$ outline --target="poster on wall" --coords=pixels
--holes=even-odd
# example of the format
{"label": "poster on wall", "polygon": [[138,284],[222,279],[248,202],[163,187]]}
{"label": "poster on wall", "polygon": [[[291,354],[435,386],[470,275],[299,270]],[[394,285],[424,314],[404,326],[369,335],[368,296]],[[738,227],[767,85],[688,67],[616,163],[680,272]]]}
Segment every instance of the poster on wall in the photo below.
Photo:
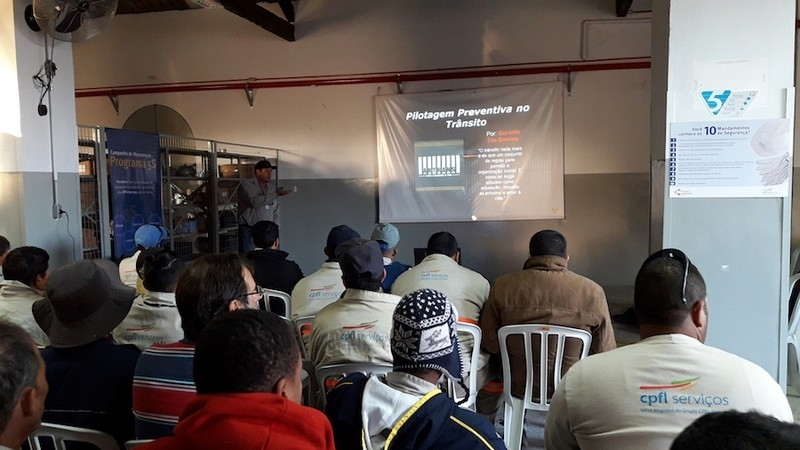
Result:
{"label": "poster on wall", "polygon": [[668,168],[667,173],[670,197],[787,197],[789,192],[789,178],[792,165],[792,129],[788,118],[767,120],[748,120],[693,122],[676,122],[671,124],[666,159]]}
{"label": "poster on wall", "polygon": [[379,220],[386,222],[432,222],[551,219],[564,217],[563,92],[562,83],[537,84],[430,93],[378,96],[376,100],[379,176]]}
{"label": "poster on wall", "polygon": [[109,171],[109,190],[110,194],[114,237],[114,258],[119,259],[132,255],[136,250],[134,235],[136,229],[143,224],[162,225],[161,194],[161,165],[159,139],[157,134],[115,129],[106,129]]}

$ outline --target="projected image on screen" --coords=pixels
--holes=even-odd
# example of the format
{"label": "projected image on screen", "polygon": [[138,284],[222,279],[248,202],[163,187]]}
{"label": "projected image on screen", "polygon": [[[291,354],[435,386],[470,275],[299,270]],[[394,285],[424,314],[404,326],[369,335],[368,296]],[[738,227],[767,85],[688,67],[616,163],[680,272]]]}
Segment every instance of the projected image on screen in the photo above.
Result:
{"label": "projected image on screen", "polygon": [[421,94],[383,96],[376,99],[379,172],[379,213],[381,221],[402,222],[423,222],[563,218],[563,158],[562,87],[558,82],[543,84]]}
{"label": "projected image on screen", "polygon": [[452,140],[448,141],[414,142],[414,152],[416,159],[417,175],[415,185],[416,191],[453,190],[464,190],[463,176],[462,172],[463,146],[463,140]]}

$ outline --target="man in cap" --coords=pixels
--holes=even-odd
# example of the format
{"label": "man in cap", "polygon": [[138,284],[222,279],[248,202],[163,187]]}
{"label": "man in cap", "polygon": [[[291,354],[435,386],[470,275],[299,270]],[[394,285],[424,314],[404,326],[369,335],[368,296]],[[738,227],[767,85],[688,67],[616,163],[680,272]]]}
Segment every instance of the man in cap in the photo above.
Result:
{"label": "man in cap", "polygon": [[402,297],[394,312],[391,335],[391,351],[393,358],[393,371],[382,377],[353,374],[341,380],[328,396],[326,413],[332,425],[337,448],[396,449],[460,449],[506,449],[491,424],[484,418],[471,411],[461,408],[440,390],[438,383],[443,376],[463,385],[461,357],[457,341],[455,311],[444,295],[434,290],[422,289]]}
{"label": "man in cap", "polygon": [[37,346],[46,346],[49,342],[48,337],[33,317],[32,308],[33,303],[44,298],[46,283],[50,274],[49,265],[49,255],[44,249],[30,246],[22,246],[9,252],[3,263],[3,270],[5,274],[5,280],[0,283],[0,317],[21,326],[33,339]]}
{"label": "man in cap", "polygon": [[360,239],[352,239],[340,245],[336,250],[342,273],[342,280],[346,289],[341,298],[322,309],[316,316],[312,326],[309,343],[310,357],[317,368],[327,365],[345,363],[382,363],[391,364],[392,359],[389,341],[393,311],[400,298],[394,295],[383,293],[380,284],[384,276],[383,260],[379,246],[376,241]]}
{"label": "man in cap", "polygon": [[162,226],[157,226],[149,224],[143,224],[134,232],[134,239],[137,250],[133,255],[122,260],[119,265],[119,279],[126,285],[137,289],[137,294],[143,294],[147,290],[143,287],[142,280],[137,270],[137,262],[143,250],[154,248],[159,246],[168,236],[168,231]]}
{"label": "man in cap", "polygon": [[339,298],[345,289],[342,279],[342,272],[336,254],[336,249],[342,242],[361,237],[356,231],[347,225],[339,225],[330,229],[323,251],[327,258],[318,271],[301,279],[295,286],[291,293],[291,301],[293,316],[297,317],[315,315],[325,306]]}
{"label": "man in cap", "polygon": [[39,427],[44,409],[44,404],[48,391],[48,386],[45,374],[45,365],[35,344],[23,329],[12,323],[0,320],[0,380],[4,380],[0,384],[0,449],[19,449],[25,442],[28,436]]}
{"label": "man in cap", "polygon": [[273,313],[255,310],[240,310],[225,314],[211,321],[201,334],[197,342],[194,366],[194,375],[198,395],[188,403],[175,429],[175,435],[143,445],[141,450],[226,449],[257,449],[272,450],[311,449],[334,450],[334,443],[330,425],[323,414],[317,410],[300,405],[302,393],[301,362],[300,354],[291,324]]}
{"label": "man in cap", "polygon": [[112,261],[98,259],[78,261],[64,266],[52,273],[47,283],[47,298],[34,303],[33,311],[38,324],[47,332],[51,344],[41,352],[46,365],[46,376],[50,387],[45,406],[44,421],[93,429],[109,433],[122,443],[133,438],[133,416],[131,412],[131,393],[134,368],[140,351],[133,345],[116,345],[110,333],[126,316],[136,295],[134,289],[124,285],[117,279],[117,268]]}
{"label": "man in cap", "polygon": [[574,364],[562,379],[552,398],[545,429],[545,444],[547,449],[641,449],[666,450],[681,431],[703,414],[728,410],[756,411],[787,422],[795,421],[787,399],[781,388],[764,369],[740,357],[704,344],[709,321],[706,285],[699,271],[681,250],[664,248],[647,258],[637,274],[634,287],[634,305],[640,326],[640,342],[588,357]]}
{"label": "man in cap", "polygon": [[279,223],[278,202],[277,198],[291,193],[292,191],[276,186],[276,182],[272,178],[273,166],[269,160],[264,159],[255,163],[255,177],[242,181],[238,191],[238,227],[239,253],[244,254],[254,249],[252,238],[252,228],[258,221],[267,220]]}
{"label": "man in cap", "polygon": [[386,276],[382,283],[383,292],[391,292],[392,283],[404,272],[412,267],[395,260],[397,253],[397,246],[400,239],[399,232],[395,226],[389,223],[379,223],[372,232],[371,239],[378,242],[383,254],[383,259]]}

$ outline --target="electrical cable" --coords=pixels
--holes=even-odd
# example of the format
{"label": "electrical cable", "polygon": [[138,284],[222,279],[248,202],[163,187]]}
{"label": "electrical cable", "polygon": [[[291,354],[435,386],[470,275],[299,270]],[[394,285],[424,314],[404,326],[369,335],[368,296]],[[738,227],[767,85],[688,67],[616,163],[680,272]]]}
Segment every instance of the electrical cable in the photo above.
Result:
{"label": "electrical cable", "polygon": [[69,226],[70,224],[70,220],[69,216],[67,212],[59,208],[58,213],[65,215],[67,220],[66,222],[67,226],[66,230],[68,235],[72,241],[72,246],[73,260],[78,262],[77,253],[77,244],[75,239],[73,235],[71,234]]}

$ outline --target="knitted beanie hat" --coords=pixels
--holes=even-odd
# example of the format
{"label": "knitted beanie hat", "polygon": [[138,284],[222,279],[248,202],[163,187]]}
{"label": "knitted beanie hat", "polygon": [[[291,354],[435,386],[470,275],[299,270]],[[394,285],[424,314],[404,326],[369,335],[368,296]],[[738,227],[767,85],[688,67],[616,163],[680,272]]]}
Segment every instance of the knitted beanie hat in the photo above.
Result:
{"label": "knitted beanie hat", "polygon": [[391,349],[393,357],[393,365],[395,369],[412,369],[427,368],[439,371],[463,386],[462,377],[462,364],[457,339],[456,316],[454,309],[443,293],[429,289],[421,289],[405,295],[399,302],[394,312],[391,339]]}

